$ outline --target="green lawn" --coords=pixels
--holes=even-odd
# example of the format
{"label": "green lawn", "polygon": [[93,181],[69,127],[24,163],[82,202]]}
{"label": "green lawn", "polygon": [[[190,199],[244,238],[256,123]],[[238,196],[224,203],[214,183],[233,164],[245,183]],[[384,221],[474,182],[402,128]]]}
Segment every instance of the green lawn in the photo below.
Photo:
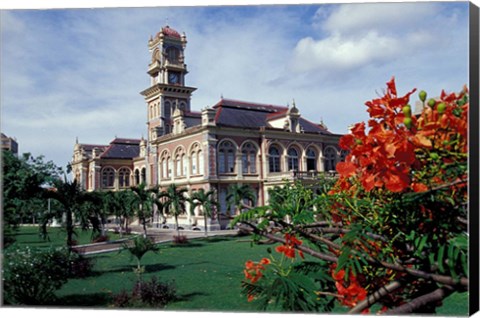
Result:
{"label": "green lawn", "polygon": [[[179,300],[168,305],[167,310],[212,311],[247,312],[256,311],[255,302],[249,303],[241,293],[240,283],[244,276],[243,271],[245,260],[259,260],[267,255],[267,246],[257,245],[252,246],[248,241],[248,237],[213,237],[215,238],[191,240],[187,246],[176,246],[169,244],[162,244],[158,253],[147,253],[141,261],[146,271],[144,275],[147,279],[154,275],[163,281],[174,281],[177,289]],[[57,293],[61,306],[76,307],[89,307],[106,308],[111,304],[111,295],[119,292],[123,289],[131,290],[135,280],[135,276],[132,270],[136,265],[136,261],[130,257],[129,252],[114,252],[90,257],[95,261],[94,274],[86,279],[70,279]],[[65,244],[64,232],[52,231],[50,243],[41,242],[36,228],[22,228],[17,237],[17,244],[44,247],[50,244],[57,246]],[[439,308],[438,313],[442,315],[467,315],[468,294],[454,294],[445,300],[443,308]],[[89,233],[84,233],[84,238],[80,237],[78,241],[89,240]],[[335,312],[345,312],[344,308],[338,308]]]}

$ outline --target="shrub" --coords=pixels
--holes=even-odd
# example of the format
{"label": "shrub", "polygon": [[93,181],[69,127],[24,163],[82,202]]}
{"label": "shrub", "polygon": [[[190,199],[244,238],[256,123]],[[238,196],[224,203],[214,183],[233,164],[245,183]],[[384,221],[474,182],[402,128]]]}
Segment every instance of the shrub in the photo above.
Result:
{"label": "shrub", "polygon": [[62,286],[67,280],[70,272],[69,265],[69,252],[64,249],[51,249],[47,250],[31,249],[27,247],[19,249],[12,249],[4,254],[3,270],[4,298],[5,303],[19,305],[19,304],[30,305],[51,304],[55,299],[54,292]]}
{"label": "shrub", "polygon": [[161,282],[156,277],[152,277],[150,281],[137,280],[133,288],[131,294],[124,290],[113,297],[113,307],[149,307],[162,308],[176,299],[176,289],[173,282]]}
{"label": "shrub", "polygon": [[188,239],[187,236],[183,235],[174,235],[173,238],[173,243],[176,244],[184,244],[188,243]]}
{"label": "shrub", "polygon": [[105,242],[109,240],[109,236],[107,235],[99,235],[92,239],[92,243],[98,243]]}
{"label": "shrub", "polygon": [[69,271],[69,278],[84,278],[89,276],[92,272],[94,263],[94,259],[85,257],[77,253],[74,252],[70,254]]}

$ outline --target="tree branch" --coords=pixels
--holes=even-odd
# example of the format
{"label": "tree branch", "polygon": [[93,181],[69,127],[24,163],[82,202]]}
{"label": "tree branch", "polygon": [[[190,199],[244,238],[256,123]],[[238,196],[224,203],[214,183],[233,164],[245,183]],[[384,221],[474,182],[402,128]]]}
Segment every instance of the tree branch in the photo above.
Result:
{"label": "tree branch", "polygon": [[450,295],[455,290],[448,286],[444,286],[439,288],[432,292],[421,296],[416,298],[405,304],[385,312],[386,315],[392,315],[413,313],[418,309],[430,303],[439,301],[445,298]]}
{"label": "tree branch", "polygon": [[391,283],[386,286],[384,286],[379,289],[372,294],[366,299],[360,302],[353,308],[347,313],[350,314],[354,314],[361,313],[364,309],[368,308],[374,304],[379,300],[390,293],[401,287],[401,286],[400,282],[396,281],[392,281]]}

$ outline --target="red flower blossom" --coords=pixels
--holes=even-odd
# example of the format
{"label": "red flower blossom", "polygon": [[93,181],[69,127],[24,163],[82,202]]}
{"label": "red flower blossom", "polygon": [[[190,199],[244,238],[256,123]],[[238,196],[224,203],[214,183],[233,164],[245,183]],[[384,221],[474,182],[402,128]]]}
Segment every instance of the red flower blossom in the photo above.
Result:
{"label": "red flower blossom", "polygon": [[[299,240],[293,236],[286,232],[285,237],[285,241],[286,241],[284,245],[277,246],[275,249],[278,253],[283,253],[286,257],[291,258],[295,258],[295,247],[300,246],[303,242]],[[302,251],[298,250],[298,253],[303,260],[304,256],[304,255]]]}

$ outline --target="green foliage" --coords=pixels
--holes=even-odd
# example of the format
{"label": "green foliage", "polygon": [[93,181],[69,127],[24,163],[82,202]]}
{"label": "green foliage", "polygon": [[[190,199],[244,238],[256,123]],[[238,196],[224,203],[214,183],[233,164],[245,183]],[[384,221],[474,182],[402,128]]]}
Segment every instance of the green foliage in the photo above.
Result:
{"label": "green foliage", "polygon": [[177,236],[179,236],[178,216],[185,212],[185,207],[186,199],[185,194],[188,190],[185,188],[179,188],[174,184],[170,184],[166,190],[162,192],[158,195],[158,199],[163,203],[163,205],[166,209],[167,214],[173,215],[175,219],[176,226],[177,232]]}
{"label": "green foliage", "polygon": [[6,303],[17,305],[33,305],[50,304],[55,300],[55,296],[54,292],[60,288],[67,280],[71,272],[71,257],[68,251],[64,249],[52,249],[45,250],[26,248],[12,249],[8,250],[4,255],[3,267],[4,299]]}
{"label": "green foliage", "polygon": [[146,253],[151,251],[152,252],[156,252],[160,249],[147,237],[141,236],[136,236],[132,241],[132,243],[124,243],[123,247],[128,250],[132,257],[135,257],[137,261],[137,267],[136,271],[140,274],[142,272],[141,265],[141,260]]}
{"label": "green foliage", "polygon": [[[254,191],[248,184],[238,185],[237,184],[230,185],[227,191],[226,202],[227,200],[227,211],[231,211],[231,207],[235,207],[237,216],[243,209],[252,207],[256,205],[255,204],[256,199]],[[250,204],[246,204],[247,201]]]}
{"label": "green foliage", "polygon": [[131,307],[136,308],[163,308],[169,303],[177,299],[176,292],[176,288],[174,282],[162,282],[154,276],[148,281],[137,280],[130,294],[125,290],[114,296],[113,301],[113,306],[116,307],[127,308]]}
{"label": "green foliage", "polygon": [[52,185],[62,172],[62,169],[57,167],[51,161],[45,162],[43,156],[35,157],[28,153],[23,154],[20,158],[15,156],[9,151],[2,151],[2,169],[3,191],[2,195],[3,211],[3,226],[4,232],[9,227],[15,227],[24,222],[33,222],[33,220],[41,220],[46,217],[47,207],[47,201],[45,198],[46,188]]}

